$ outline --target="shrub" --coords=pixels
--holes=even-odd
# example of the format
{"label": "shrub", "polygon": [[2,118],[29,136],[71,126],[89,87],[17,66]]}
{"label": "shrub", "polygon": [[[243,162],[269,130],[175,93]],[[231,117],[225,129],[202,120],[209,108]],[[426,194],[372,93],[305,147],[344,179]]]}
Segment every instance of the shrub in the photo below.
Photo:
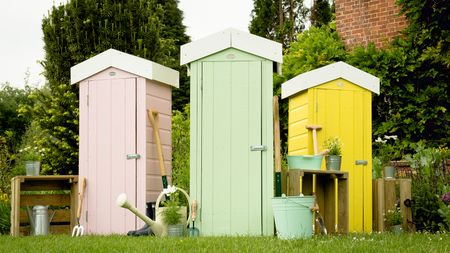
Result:
{"label": "shrub", "polygon": [[[435,232],[444,229],[448,230],[450,227],[450,223],[445,217],[447,214],[442,205],[443,200],[440,198],[446,193],[446,189],[450,182],[450,174],[445,165],[445,160],[449,157],[449,153],[448,149],[425,148],[421,145],[416,148],[417,153],[412,156],[408,155],[406,158],[410,163],[415,172],[412,178],[412,194],[413,206],[412,204],[413,217],[417,230]],[[438,211],[441,209],[442,216]]]}
{"label": "shrub", "polygon": [[175,110],[173,111],[172,122],[172,184],[189,192],[189,184],[190,176],[189,178],[190,154],[190,126],[190,120],[189,105],[186,105],[183,112]]}
{"label": "shrub", "polygon": [[10,212],[11,208],[9,199],[7,194],[3,193],[0,190],[0,234],[9,234],[10,230]]}

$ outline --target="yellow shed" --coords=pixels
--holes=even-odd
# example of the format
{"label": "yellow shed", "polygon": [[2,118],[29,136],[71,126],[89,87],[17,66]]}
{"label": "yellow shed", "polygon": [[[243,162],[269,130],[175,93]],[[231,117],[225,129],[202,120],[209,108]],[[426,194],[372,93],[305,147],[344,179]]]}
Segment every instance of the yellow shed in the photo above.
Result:
{"label": "yellow shed", "polygon": [[317,132],[319,150],[321,150],[323,142],[330,137],[339,137],[343,144],[341,170],[348,172],[349,193],[348,202],[349,232],[370,232],[372,228],[372,119],[372,93],[379,94],[379,78],[372,75],[343,62],[337,62],[299,75],[282,84],[282,98],[289,98],[289,104],[288,151],[289,155],[314,154],[311,132],[306,129],[304,125],[313,124],[321,125],[322,129]]}

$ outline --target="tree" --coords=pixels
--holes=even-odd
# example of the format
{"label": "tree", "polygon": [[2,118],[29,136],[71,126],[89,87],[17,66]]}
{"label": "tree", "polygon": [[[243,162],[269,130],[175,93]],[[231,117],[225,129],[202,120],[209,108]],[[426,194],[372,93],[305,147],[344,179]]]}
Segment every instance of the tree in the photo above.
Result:
{"label": "tree", "polygon": [[315,0],[313,5],[311,9],[311,13],[310,17],[311,25],[314,26],[319,27],[324,25],[328,25],[329,21],[330,23],[332,19],[332,10],[328,1],[329,0]]}
{"label": "tree", "polygon": [[184,33],[184,27],[181,23],[182,17],[181,11],[177,10],[177,1],[145,0],[70,0],[65,5],[55,6],[43,20],[42,27],[44,38],[45,58],[42,62],[48,83],[42,91],[33,93],[31,97],[37,101],[34,107],[28,107],[41,129],[47,137],[40,142],[41,147],[49,151],[43,163],[43,169],[48,172],[69,174],[78,172],[78,86],[69,84],[70,76],[70,67],[87,59],[107,49],[112,48],[151,60],[167,66],[178,67],[179,49],[177,45],[187,42],[188,38]]}
{"label": "tree", "polygon": [[[0,136],[4,136],[9,135],[8,140],[12,141],[7,144],[11,150],[14,150],[15,146],[20,138],[30,124],[30,117],[20,117],[18,111],[20,104],[27,104],[31,105],[31,101],[27,100],[27,96],[33,89],[26,85],[25,89],[20,89],[12,87],[8,83],[0,84]],[[13,140],[16,143],[12,143]]]}
{"label": "tree", "polygon": [[308,9],[304,7],[303,0],[254,0],[254,8],[252,11],[252,19],[249,27],[249,31],[254,34],[283,43],[283,48],[288,48],[291,42],[295,41],[297,34],[302,31],[306,27],[304,25]]}

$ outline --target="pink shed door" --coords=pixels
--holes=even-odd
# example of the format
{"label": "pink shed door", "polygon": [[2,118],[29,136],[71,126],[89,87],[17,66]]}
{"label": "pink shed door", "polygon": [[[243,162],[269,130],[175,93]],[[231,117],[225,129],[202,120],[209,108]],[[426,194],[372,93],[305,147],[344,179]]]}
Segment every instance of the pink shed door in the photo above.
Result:
{"label": "pink shed door", "polygon": [[86,228],[88,233],[99,234],[125,233],[130,230],[135,230],[137,226],[137,219],[131,212],[116,205],[115,200],[120,193],[125,192],[131,204],[136,205],[136,189],[137,159],[127,159],[127,154],[136,154],[136,78],[124,78],[122,79],[111,79],[88,81],[88,123],[89,127],[88,142],[88,164],[87,175],[88,183],[86,199],[87,203],[87,215]]}

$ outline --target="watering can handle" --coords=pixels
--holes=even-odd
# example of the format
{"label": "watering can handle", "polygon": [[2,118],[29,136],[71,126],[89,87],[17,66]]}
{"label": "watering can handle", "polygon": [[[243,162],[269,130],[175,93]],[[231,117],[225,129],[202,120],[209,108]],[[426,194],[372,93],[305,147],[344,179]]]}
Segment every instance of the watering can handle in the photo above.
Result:
{"label": "watering can handle", "polygon": [[[189,209],[188,218],[186,222],[186,226],[190,225],[192,213],[192,207],[191,209],[192,204],[189,196],[186,191],[182,189],[177,187],[176,189],[182,192],[188,201],[188,207]],[[162,191],[159,195],[156,202],[155,207],[155,211],[156,215],[158,213],[159,205],[161,201],[163,196],[165,195],[164,191]]]}

